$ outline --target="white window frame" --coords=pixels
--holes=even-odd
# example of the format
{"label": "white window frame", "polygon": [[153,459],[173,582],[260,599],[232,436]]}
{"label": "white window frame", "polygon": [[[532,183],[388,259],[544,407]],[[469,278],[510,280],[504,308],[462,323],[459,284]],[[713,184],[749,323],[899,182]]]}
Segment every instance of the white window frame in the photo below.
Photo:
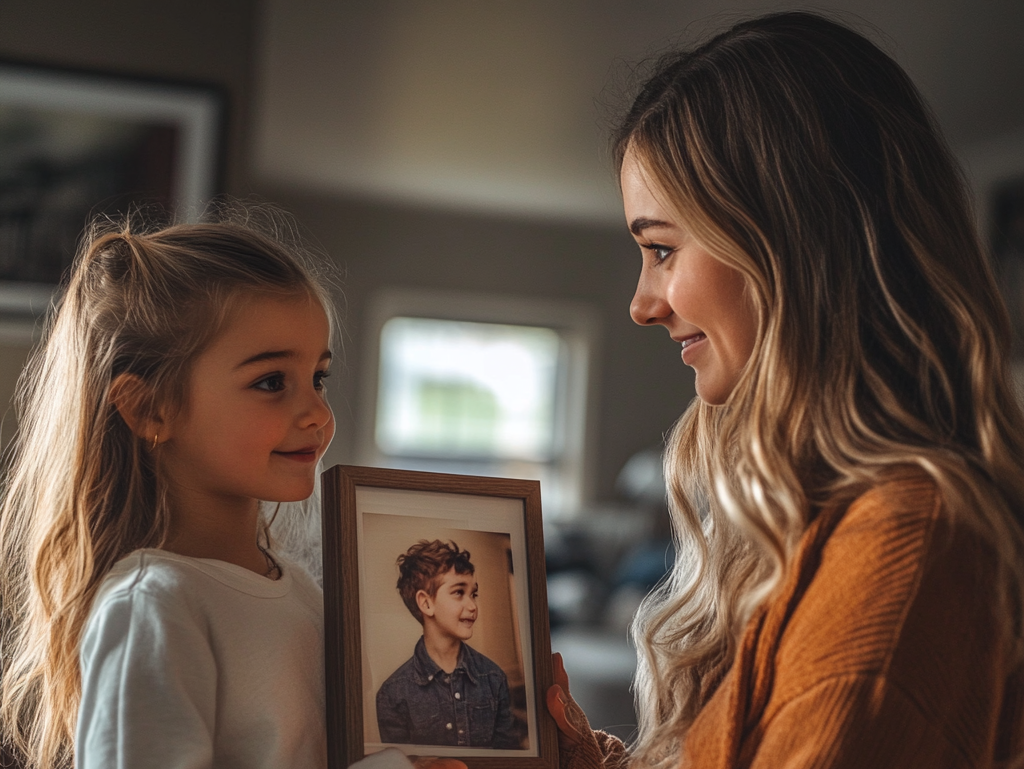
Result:
{"label": "white window frame", "polygon": [[[561,368],[556,399],[556,443],[560,448],[552,462],[524,463],[548,466],[557,479],[560,503],[544,511],[548,518],[571,518],[592,495],[592,466],[593,452],[590,448],[593,420],[589,405],[595,401],[595,386],[591,360],[599,335],[597,313],[587,304],[572,301],[418,289],[390,288],[377,292],[368,302],[365,320],[361,361],[360,409],[357,418],[356,458],[359,464],[380,467],[397,466],[401,458],[386,454],[378,448],[375,436],[379,382],[381,332],[386,322],[395,317],[418,317],[432,319],[545,327],[556,331],[563,343],[565,362]],[[547,502],[551,497],[542,486],[542,496]],[[400,467],[409,467],[409,461],[402,461]]]}

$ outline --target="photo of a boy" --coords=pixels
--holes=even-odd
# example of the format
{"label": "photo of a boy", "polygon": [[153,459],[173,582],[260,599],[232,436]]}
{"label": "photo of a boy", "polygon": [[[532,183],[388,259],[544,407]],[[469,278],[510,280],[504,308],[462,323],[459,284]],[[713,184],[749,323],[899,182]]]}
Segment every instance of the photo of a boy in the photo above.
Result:
{"label": "photo of a boy", "polygon": [[512,713],[507,675],[497,664],[468,645],[478,616],[478,586],[470,554],[453,542],[419,540],[397,559],[400,575],[396,586],[405,605],[424,630],[410,658],[385,680],[376,695],[376,711],[381,740],[388,743],[456,746],[501,749],[521,749],[520,727]]}

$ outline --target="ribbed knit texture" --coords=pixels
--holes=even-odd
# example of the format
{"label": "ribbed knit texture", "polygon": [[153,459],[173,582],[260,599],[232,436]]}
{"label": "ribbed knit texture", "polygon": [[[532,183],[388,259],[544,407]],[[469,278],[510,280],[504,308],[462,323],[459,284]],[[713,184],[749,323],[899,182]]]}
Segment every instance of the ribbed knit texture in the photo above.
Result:
{"label": "ribbed knit texture", "polygon": [[767,604],[748,626],[731,670],[691,727],[685,743],[683,766],[704,769],[828,767],[1004,767],[1024,762],[1024,668],[994,588],[1001,577],[995,552],[967,523],[944,510],[932,480],[920,476],[888,483],[869,491],[846,510],[826,510],[809,529],[778,597]]}
{"label": "ribbed knit texture", "polygon": [[[684,745],[683,769],[985,769],[1024,766],[1024,670],[1019,641],[1007,633],[1011,623],[995,594],[999,579],[1006,579],[993,548],[971,528],[966,516],[953,516],[943,506],[933,482],[922,473],[873,488],[847,508],[826,509],[805,533],[791,570],[779,591],[750,621],[733,664],[689,730]],[[620,742],[597,731],[562,758],[562,769],[623,767],[627,760]]]}

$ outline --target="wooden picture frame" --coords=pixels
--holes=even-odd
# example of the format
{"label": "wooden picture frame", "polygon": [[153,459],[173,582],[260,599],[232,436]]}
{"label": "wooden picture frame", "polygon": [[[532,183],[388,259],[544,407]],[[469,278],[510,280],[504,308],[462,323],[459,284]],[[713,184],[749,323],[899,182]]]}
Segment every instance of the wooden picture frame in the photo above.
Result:
{"label": "wooden picture frame", "polygon": [[[371,753],[393,745],[409,755],[450,756],[463,761],[472,769],[557,769],[557,727],[545,708],[545,695],[552,678],[539,482],[337,465],[323,474],[323,544],[328,755],[330,769],[342,769]],[[385,742],[376,714],[397,712],[386,708],[395,700],[378,694],[384,682],[414,663],[417,653],[424,655],[419,624],[397,592],[398,558],[419,540],[451,542],[470,553],[480,593],[466,642],[479,666],[500,679],[497,667],[507,676],[512,727],[497,734],[500,714],[487,738],[509,743],[509,734],[516,734],[518,748],[471,744],[483,733],[479,724],[489,721],[470,719],[470,699],[475,697],[464,676],[437,697],[467,686],[463,708],[452,701],[452,716],[439,720],[437,742]],[[477,737],[458,736],[460,725]],[[393,729],[394,718],[382,728]],[[464,744],[439,744],[461,740]]]}

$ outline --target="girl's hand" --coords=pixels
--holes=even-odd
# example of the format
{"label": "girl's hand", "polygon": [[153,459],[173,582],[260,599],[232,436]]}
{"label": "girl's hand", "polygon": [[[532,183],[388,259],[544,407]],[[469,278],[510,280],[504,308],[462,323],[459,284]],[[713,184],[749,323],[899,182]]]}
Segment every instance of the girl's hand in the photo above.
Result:
{"label": "girl's hand", "polygon": [[351,765],[348,769],[408,769],[413,766],[417,769],[468,769],[464,763],[455,759],[427,757],[407,756],[396,748],[392,747],[370,755]]}
{"label": "girl's hand", "polygon": [[[554,683],[546,692],[546,704],[559,729],[559,746],[561,751],[570,751],[578,745],[582,737],[581,727],[589,734],[591,730],[583,712],[569,694],[569,681],[560,652],[552,654],[553,676]],[[577,726],[582,719],[582,724]]]}

